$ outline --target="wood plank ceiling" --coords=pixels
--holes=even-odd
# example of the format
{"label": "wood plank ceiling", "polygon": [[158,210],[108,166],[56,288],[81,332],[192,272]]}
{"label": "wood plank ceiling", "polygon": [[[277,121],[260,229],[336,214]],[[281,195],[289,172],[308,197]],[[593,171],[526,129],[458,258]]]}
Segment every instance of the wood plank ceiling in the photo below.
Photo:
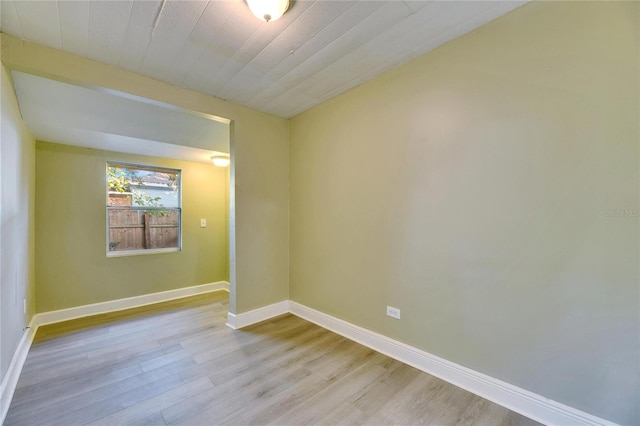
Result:
{"label": "wood plank ceiling", "polygon": [[525,1],[400,1],[295,0],[286,14],[277,21],[265,23],[254,17],[243,0],[182,1],[178,0],[81,1],[51,0],[40,1],[2,0],[0,30],[16,37],[73,53],[183,87],[198,91],[283,117],[289,118],[486,23],[522,5]]}

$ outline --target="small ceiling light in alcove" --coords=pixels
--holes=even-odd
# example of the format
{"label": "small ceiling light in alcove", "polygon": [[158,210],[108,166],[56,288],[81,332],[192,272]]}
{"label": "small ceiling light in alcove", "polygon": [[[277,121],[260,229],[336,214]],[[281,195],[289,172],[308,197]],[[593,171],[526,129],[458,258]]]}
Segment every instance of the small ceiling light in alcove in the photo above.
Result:
{"label": "small ceiling light in alcove", "polygon": [[266,22],[274,21],[280,18],[287,10],[289,6],[289,0],[246,0],[247,3],[252,13],[260,19]]}
{"label": "small ceiling light in alcove", "polygon": [[230,163],[230,157],[215,155],[211,157],[211,159],[214,165],[220,167],[227,167]]}

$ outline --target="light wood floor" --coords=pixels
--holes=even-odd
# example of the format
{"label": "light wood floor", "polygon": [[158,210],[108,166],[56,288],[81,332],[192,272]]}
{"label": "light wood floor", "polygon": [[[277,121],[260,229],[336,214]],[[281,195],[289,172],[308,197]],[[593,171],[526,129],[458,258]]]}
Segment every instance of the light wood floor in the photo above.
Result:
{"label": "light wood floor", "polygon": [[282,425],[333,424],[533,425],[537,423],[438,379],[291,315],[284,316],[234,332],[224,325],[229,300],[226,293],[219,292],[120,313],[99,316],[41,328],[28,356],[4,425],[157,425],[278,424]]}

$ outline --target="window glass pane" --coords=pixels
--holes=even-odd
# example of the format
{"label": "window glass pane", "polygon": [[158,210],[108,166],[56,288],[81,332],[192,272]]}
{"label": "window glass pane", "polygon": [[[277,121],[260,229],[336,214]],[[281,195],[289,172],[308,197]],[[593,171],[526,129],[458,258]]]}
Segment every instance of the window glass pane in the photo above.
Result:
{"label": "window glass pane", "polygon": [[176,208],[180,206],[179,188],[180,184],[180,171],[168,169],[157,169],[137,168],[133,166],[128,166],[109,164],[107,170],[107,179],[109,195],[108,205],[113,206],[171,207]]}
{"label": "window glass pane", "polygon": [[107,163],[107,214],[108,252],[142,251],[152,249],[180,248],[181,215],[180,206],[180,171],[178,170],[112,163]]}

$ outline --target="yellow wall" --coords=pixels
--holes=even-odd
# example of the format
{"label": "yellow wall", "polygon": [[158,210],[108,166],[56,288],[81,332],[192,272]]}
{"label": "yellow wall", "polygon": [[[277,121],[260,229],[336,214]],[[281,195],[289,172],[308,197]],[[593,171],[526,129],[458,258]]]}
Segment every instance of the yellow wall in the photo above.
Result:
{"label": "yellow wall", "polygon": [[[539,2],[529,4],[477,30],[292,119],[290,138],[291,189],[290,294],[293,300],[425,350],[436,355],[593,414],[624,424],[640,424],[639,236],[639,4],[632,2]],[[401,308],[401,321],[385,316],[385,305]]]}
{"label": "yellow wall", "polygon": [[[22,120],[10,75],[2,64],[0,88],[1,99],[0,118],[1,127],[0,140],[0,217],[1,221],[0,236],[0,380],[4,380],[10,363],[25,328],[35,312],[34,247],[35,144],[35,140]],[[27,313],[24,313],[23,299],[27,301]]]}
{"label": "yellow wall", "polygon": [[289,174],[288,151],[289,125],[287,120],[253,110],[207,95],[178,87],[130,72],[71,54],[24,41],[2,34],[2,59],[7,67],[81,85],[105,87],[192,110],[223,117],[232,120],[232,140],[231,205],[230,220],[235,226],[234,244],[230,247],[230,276],[232,291],[229,310],[233,313],[241,313],[254,308],[288,299],[289,252],[288,243],[288,178]]}
{"label": "yellow wall", "polygon": [[[227,253],[226,169],[206,164],[126,154],[40,142],[36,146],[36,259],[37,311],[42,312],[164,291],[184,287],[228,280]],[[119,257],[106,257],[106,189],[105,166],[107,161],[114,161],[178,169],[182,170],[182,250],[178,252]],[[207,227],[200,228],[200,218],[207,218]]]}
{"label": "yellow wall", "polygon": [[[289,121],[70,54],[2,35],[2,60],[8,67],[80,84],[110,88],[232,120],[231,222],[236,224],[230,253],[232,292],[230,311],[240,313],[289,298],[381,333],[550,398],[619,423],[640,424],[639,401],[639,222],[638,149],[640,4],[632,2],[533,2],[475,31]],[[14,140],[23,142],[26,176],[30,176],[28,132]],[[71,306],[96,296],[67,294],[63,303]],[[32,187],[27,178],[20,190],[28,213]],[[399,322],[385,316],[386,304],[403,310]],[[104,289],[99,300],[115,299],[127,289]],[[3,180],[5,173],[5,79],[3,74]],[[73,274],[72,265],[61,272]]]}

